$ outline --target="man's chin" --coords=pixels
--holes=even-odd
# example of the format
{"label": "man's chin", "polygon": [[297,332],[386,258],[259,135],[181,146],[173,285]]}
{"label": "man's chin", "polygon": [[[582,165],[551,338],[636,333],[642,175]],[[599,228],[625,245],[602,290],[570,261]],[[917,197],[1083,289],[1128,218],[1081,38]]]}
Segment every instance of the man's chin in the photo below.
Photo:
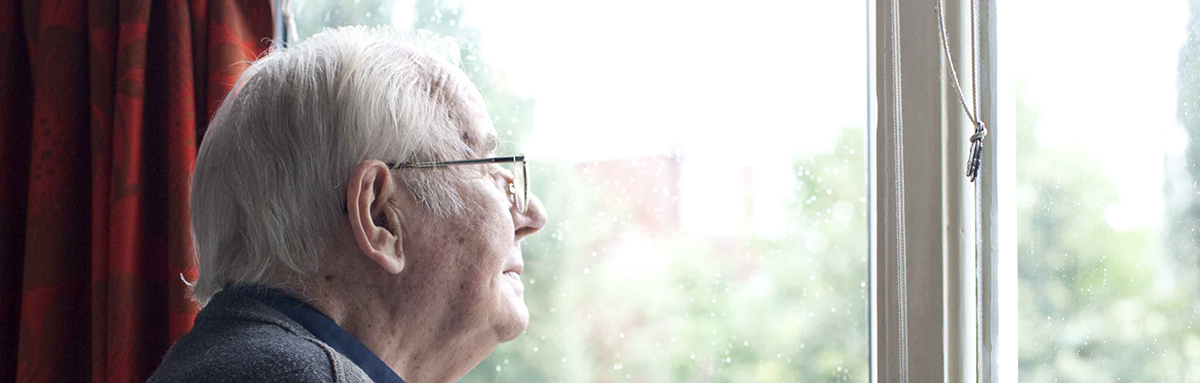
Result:
{"label": "man's chin", "polygon": [[507,319],[498,332],[499,338],[501,342],[507,342],[513,340],[525,331],[529,322],[529,315],[528,310],[524,302],[517,302],[511,309]]}

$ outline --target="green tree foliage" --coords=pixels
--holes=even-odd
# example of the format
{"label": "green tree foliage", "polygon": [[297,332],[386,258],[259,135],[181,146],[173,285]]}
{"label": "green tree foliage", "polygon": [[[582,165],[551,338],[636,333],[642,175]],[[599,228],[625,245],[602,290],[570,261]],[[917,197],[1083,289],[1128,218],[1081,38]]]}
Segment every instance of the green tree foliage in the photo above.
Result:
{"label": "green tree foliage", "polygon": [[1120,231],[1108,225],[1104,209],[1117,201],[1116,185],[1102,174],[1097,161],[1079,148],[1064,143],[1049,148],[1034,135],[1040,116],[1024,96],[1022,82],[1018,79],[1017,120],[1017,170],[1019,309],[1019,365],[1021,382],[1086,382],[1185,381],[1200,374],[1200,329],[1196,329],[1196,267],[1181,265],[1175,257],[1167,257],[1160,244],[1161,236],[1143,229]]}
{"label": "green tree foliage", "polygon": [[1196,199],[1197,193],[1196,181],[1200,181],[1200,0],[1189,0],[1190,17],[1187,29],[1187,39],[1180,50],[1177,83],[1178,90],[1177,105],[1177,118],[1187,133],[1189,138],[1184,158],[1171,158],[1172,164],[1187,171],[1169,175],[1164,189],[1169,199],[1167,208],[1169,229],[1168,251],[1187,262],[1200,262],[1197,256],[1200,252],[1200,199]]}
{"label": "green tree foliage", "polygon": [[318,33],[327,27],[336,26],[363,25],[368,26],[391,25],[392,12],[397,0],[322,1],[318,0],[295,0],[288,3],[293,16],[297,37],[301,41]]}
{"label": "green tree foliage", "polygon": [[[1188,0],[1190,16],[1187,28],[1187,38],[1183,46],[1180,50],[1177,84],[1178,88],[1178,99],[1177,118],[1185,127],[1191,137],[1200,137],[1200,0]],[[1200,139],[1189,140],[1187,164],[1200,164]],[[1200,180],[1200,166],[1192,166],[1188,167],[1193,179]]]}
{"label": "green tree foliage", "polygon": [[[663,169],[662,162],[631,160],[631,167],[644,169],[612,177],[600,173],[606,164],[560,165],[551,172],[558,185],[537,189],[553,197],[551,225],[524,245],[528,275],[526,295],[532,318],[527,334],[501,347],[462,381],[471,382],[512,381],[547,382],[718,382],[865,381],[869,379],[867,330],[866,189],[862,128],[845,128],[833,153],[795,158],[797,188],[787,208],[791,223],[782,239],[768,241],[749,234],[717,239],[677,232],[664,233],[634,250],[644,252],[648,265],[630,264],[628,252],[606,247],[612,238],[652,232],[657,228],[643,227],[631,216],[643,205],[635,197],[621,203],[623,183],[649,182]],[[687,157],[668,157],[668,162],[687,161]],[[666,259],[658,265],[648,258]]]}
{"label": "green tree foliage", "polygon": [[1030,100],[1019,75],[1017,87],[1017,173],[1019,306],[1019,365],[1021,382],[1185,382],[1200,376],[1200,329],[1196,328],[1200,307],[1198,260],[1200,253],[1200,201],[1196,182],[1200,180],[1200,76],[1200,1],[1189,0],[1190,19],[1187,25],[1188,38],[1179,53],[1178,76],[1178,118],[1190,138],[1182,156],[1166,155],[1163,191],[1166,219],[1162,231],[1146,228],[1124,230],[1113,228],[1115,217],[1106,216],[1106,210],[1119,200],[1112,176],[1103,172],[1098,157],[1069,142],[1042,142],[1037,135],[1040,113]]}

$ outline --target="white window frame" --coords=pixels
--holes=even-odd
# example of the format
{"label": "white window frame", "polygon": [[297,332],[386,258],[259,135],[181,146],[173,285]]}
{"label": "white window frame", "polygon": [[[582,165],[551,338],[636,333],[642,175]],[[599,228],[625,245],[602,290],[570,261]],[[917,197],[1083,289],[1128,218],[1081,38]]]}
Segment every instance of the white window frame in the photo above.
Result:
{"label": "white window frame", "polygon": [[[908,364],[902,367],[899,358],[899,333],[896,229],[898,224],[895,194],[895,157],[892,122],[892,1],[874,0],[868,7],[870,89],[869,162],[871,240],[870,279],[872,283],[870,305],[872,382],[900,382],[901,368],[907,368],[910,382],[998,382],[1001,378],[996,350],[1015,345],[1014,339],[999,339],[1000,320],[998,279],[999,243],[997,176],[1000,138],[1007,132],[997,129],[996,0],[978,0],[980,41],[977,45],[978,87],[982,108],[978,113],[991,131],[985,143],[980,185],[982,255],[980,285],[982,289],[982,363],[978,378],[976,374],[976,247],[975,185],[965,179],[966,143],[974,128],[964,115],[951,81],[940,39],[935,0],[903,0],[899,7],[903,117],[906,252]],[[944,0],[946,29],[959,80],[970,98],[970,0]]]}

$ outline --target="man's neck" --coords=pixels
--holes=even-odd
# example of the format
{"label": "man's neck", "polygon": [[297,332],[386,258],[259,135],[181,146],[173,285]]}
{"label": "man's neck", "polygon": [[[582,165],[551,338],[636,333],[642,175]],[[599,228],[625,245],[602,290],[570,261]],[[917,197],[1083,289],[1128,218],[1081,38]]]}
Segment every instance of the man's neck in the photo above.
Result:
{"label": "man's neck", "polygon": [[490,338],[486,328],[473,332],[444,331],[443,324],[449,322],[441,314],[445,311],[423,305],[412,297],[385,296],[384,291],[404,291],[378,286],[371,286],[354,283],[339,283],[336,277],[327,280],[323,278],[308,300],[313,307],[324,314],[369,349],[402,378],[411,383],[454,382],[467,373],[490,353],[499,342]]}

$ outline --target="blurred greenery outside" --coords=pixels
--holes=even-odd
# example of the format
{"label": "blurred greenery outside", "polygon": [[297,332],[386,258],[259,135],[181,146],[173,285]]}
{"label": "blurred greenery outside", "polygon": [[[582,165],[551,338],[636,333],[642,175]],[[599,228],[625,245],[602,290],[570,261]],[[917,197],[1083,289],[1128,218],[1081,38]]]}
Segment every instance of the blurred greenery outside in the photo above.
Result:
{"label": "blurred greenery outside", "polygon": [[[680,153],[600,162],[566,163],[530,158],[531,188],[551,213],[547,227],[524,242],[526,302],[531,313],[527,333],[501,346],[460,382],[868,382],[869,376],[867,317],[867,221],[865,145],[863,126],[842,127],[835,149],[829,153],[793,156],[796,189],[787,206],[787,226],[781,240],[762,239],[749,232],[716,238],[682,232],[677,205],[679,199],[678,164],[688,159]],[[480,31],[462,26],[461,19],[470,9],[430,0],[418,0],[412,26],[456,39],[461,47],[462,67],[485,97],[496,128],[508,141],[517,142],[529,132],[536,101],[510,93],[503,78],[478,56]],[[390,25],[395,0],[363,0],[352,2],[292,1],[298,37],[302,40],[327,27],[347,25]],[[629,242],[646,245],[620,251],[609,247]],[[754,204],[752,196],[728,203]],[[638,190],[640,185],[656,185],[650,190]]]}
{"label": "blurred greenery outside", "polygon": [[1018,292],[1019,339],[1018,350],[1020,382],[1183,382],[1200,380],[1200,329],[1195,328],[1200,302],[1199,246],[1200,202],[1197,184],[1200,179],[1200,82],[1200,1],[1189,0],[1188,38],[1179,55],[1177,117],[1190,138],[1183,156],[1167,155],[1163,191],[1166,220],[1161,233],[1146,229],[1116,230],[1106,222],[1105,208],[1118,201],[1117,187],[1091,155],[1077,149],[1046,149],[1036,134],[1041,111],[1029,102],[1028,85],[1018,69],[1016,111],[1017,142]]}

